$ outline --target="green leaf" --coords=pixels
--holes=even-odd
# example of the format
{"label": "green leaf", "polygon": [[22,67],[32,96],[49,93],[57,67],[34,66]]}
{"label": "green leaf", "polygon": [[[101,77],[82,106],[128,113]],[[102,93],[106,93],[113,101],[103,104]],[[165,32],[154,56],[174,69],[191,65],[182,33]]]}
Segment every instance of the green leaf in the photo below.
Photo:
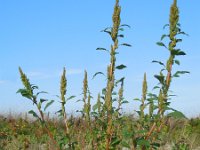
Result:
{"label": "green leaf", "polygon": [[111,35],[111,31],[107,31],[105,30],[102,32],[109,33],[107,34]]}
{"label": "green leaf", "polygon": [[178,60],[174,60],[175,64],[180,65],[180,61]]}
{"label": "green leaf", "polygon": [[131,28],[131,26],[126,24],[122,24],[122,25],[119,26],[122,27],[126,27]]}
{"label": "green leaf", "polygon": [[183,32],[179,32],[178,34],[180,34],[184,35],[189,36],[187,33]]}
{"label": "green leaf", "polygon": [[119,83],[123,83],[125,78],[126,77],[122,77],[122,78],[116,81],[116,85]]}
{"label": "green leaf", "polygon": [[39,91],[36,95],[38,96],[40,94],[48,94],[48,92],[42,91],[40,93]]}
{"label": "green leaf", "polygon": [[33,84],[31,84],[31,88],[34,89],[39,89],[39,87]]}
{"label": "green leaf", "polygon": [[42,103],[49,100],[45,99],[42,99],[41,97],[40,102]]}
{"label": "green leaf", "polygon": [[185,52],[180,50],[181,49],[174,49],[176,50],[172,50],[171,53],[173,55],[179,56],[180,55],[186,55],[186,53]]}
{"label": "green leaf", "polygon": [[111,35],[111,31],[109,31],[113,28],[112,27],[108,27],[106,28],[100,32],[102,32],[109,33],[107,34]]}
{"label": "green leaf", "polygon": [[166,27],[169,27],[169,24],[165,24],[163,27],[164,30]]}
{"label": "green leaf", "polygon": [[120,28],[117,30],[121,31],[124,31],[124,28]]}
{"label": "green leaf", "polygon": [[29,90],[25,89],[20,89],[16,92],[19,93],[24,97],[29,99],[32,100],[33,96]]}
{"label": "green leaf", "polygon": [[106,95],[107,90],[105,89],[107,88],[103,88],[102,90],[102,94],[105,95]]}
{"label": "green leaf", "polygon": [[124,36],[125,35],[122,34],[118,35],[118,37],[124,38]]}
{"label": "green leaf", "polygon": [[165,67],[164,63],[160,61],[153,60],[152,63],[157,63]]}
{"label": "green leaf", "polygon": [[98,50],[105,51],[109,52],[107,49],[99,47],[100,48],[95,49]]}
{"label": "green leaf", "polygon": [[153,90],[157,89],[161,89],[160,88],[159,86],[155,86],[154,85]]}
{"label": "green leaf", "polygon": [[158,46],[162,46],[166,48],[167,48],[163,42],[158,42],[156,43]]}
{"label": "green leaf", "polygon": [[161,42],[165,37],[169,37],[169,35],[163,34],[161,37]]}
{"label": "green leaf", "polygon": [[39,119],[39,116],[32,110],[31,109],[28,113],[34,115],[32,116]]}
{"label": "green leaf", "polygon": [[182,112],[178,111],[173,111],[175,112],[172,112],[167,115],[168,117],[172,117],[178,119],[186,119],[186,117]]}
{"label": "green leaf", "polygon": [[41,109],[41,106],[43,102],[48,101],[47,99],[42,99],[41,97],[39,104],[38,103],[38,108]]}
{"label": "green leaf", "polygon": [[182,39],[176,39],[177,44],[178,42],[182,42]]}
{"label": "green leaf", "polygon": [[67,101],[72,99],[76,97],[77,96],[72,95],[74,96],[70,96],[68,99],[67,97]]}
{"label": "green leaf", "polygon": [[97,75],[101,75],[105,76],[103,72],[98,72],[94,74],[92,79],[94,79]]}
{"label": "green leaf", "polygon": [[172,76],[175,77],[180,77],[180,75],[185,74],[191,73],[187,71],[178,71]]}
{"label": "green leaf", "polygon": [[119,70],[126,68],[126,66],[122,64],[118,66],[116,66],[116,69],[120,69]]}
{"label": "green leaf", "polygon": [[122,43],[121,45],[124,46],[131,47],[133,46],[127,43]]}
{"label": "green leaf", "polygon": [[54,100],[51,100],[51,101],[47,103],[44,109],[44,111],[51,105],[54,103]]}
{"label": "green leaf", "polygon": [[141,99],[137,98],[133,99],[133,100],[141,102]]}
{"label": "green leaf", "polygon": [[125,104],[130,103],[126,100],[121,103],[121,104]]}
{"label": "green leaf", "polygon": [[81,102],[79,101],[83,102],[83,100],[79,99],[75,102]]}
{"label": "green leaf", "polygon": [[164,84],[164,76],[160,75],[154,75],[155,78],[158,79],[161,84]]}
{"label": "green leaf", "polygon": [[105,29],[100,32],[103,32],[109,30],[113,29],[111,28],[113,27],[106,27]]}

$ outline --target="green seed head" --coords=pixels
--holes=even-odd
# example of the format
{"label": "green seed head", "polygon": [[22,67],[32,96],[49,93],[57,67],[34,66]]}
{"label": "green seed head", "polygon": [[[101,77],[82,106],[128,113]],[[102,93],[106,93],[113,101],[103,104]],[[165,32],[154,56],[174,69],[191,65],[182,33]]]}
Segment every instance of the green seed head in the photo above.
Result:
{"label": "green seed head", "polygon": [[117,39],[118,31],[120,24],[121,20],[120,19],[121,7],[119,5],[119,0],[116,0],[116,3],[114,8],[114,12],[112,18],[113,22],[113,26],[111,34],[112,40],[115,41]]}
{"label": "green seed head", "polygon": [[144,74],[143,85],[142,91],[143,95],[143,99],[145,100],[146,98],[147,90],[147,86],[146,73]]}
{"label": "green seed head", "polygon": [[85,71],[83,83],[83,88],[84,100],[85,104],[86,102],[87,95],[88,87],[88,82],[87,75],[87,71]]}
{"label": "green seed head", "polygon": [[31,93],[32,94],[33,94],[32,90],[31,85],[28,78],[27,77],[23,72],[21,68],[19,66],[19,69],[21,80],[26,89],[30,91]]}
{"label": "green seed head", "polygon": [[177,6],[177,0],[174,0],[174,2],[171,7],[170,12],[170,21],[169,19],[170,23],[170,38],[172,41],[177,33],[177,29],[176,31],[177,28],[177,26],[179,19],[179,10]]}
{"label": "green seed head", "polygon": [[63,71],[63,75],[62,73],[60,84],[60,88],[61,98],[62,102],[65,102],[66,89],[67,85],[66,73],[66,69],[64,67]]}

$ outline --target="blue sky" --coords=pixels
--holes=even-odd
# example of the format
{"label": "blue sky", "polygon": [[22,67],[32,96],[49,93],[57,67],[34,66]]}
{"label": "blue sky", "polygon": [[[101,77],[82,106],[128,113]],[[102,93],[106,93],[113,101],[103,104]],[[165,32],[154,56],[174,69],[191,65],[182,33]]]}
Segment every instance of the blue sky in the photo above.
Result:
{"label": "blue sky", "polygon": [[[89,76],[89,85],[94,97],[106,84],[104,78],[99,76],[92,81],[92,75],[96,72],[101,71],[105,72],[109,59],[107,53],[95,51],[96,47],[102,47],[109,48],[111,43],[110,39],[106,34],[99,32],[103,29],[112,25],[111,18],[114,4],[114,0],[89,0],[85,1],[79,0],[60,1],[48,0],[20,0],[16,1],[12,0],[0,1],[0,18],[1,22],[0,27],[0,112],[25,112],[35,107],[28,101],[15,92],[22,87],[18,71],[18,66],[21,66],[23,70],[28,76],[31,82],[39,86],[41,90],[49,91],[49,95],[43,95],[49,98],[56,99],[54,95],[59,94],[59,87],[60,77],[63,67],[67,68],[68,88],[68,96],[73,95],[80,97],[84,70],[87,69]],[[128,68],[121,72],[117,72],[117,79],[125,75],[125,96],[131,103],[123,107],[126,112],[132,112],[137,108],[138,104],[131,99],[140,97],[142,80],[145,71],[147,74],[149,85],[149,92],[157,82],[152,76],[159,72],[160,66],[151,63],[152,60],[165,60],[168,56],[167,51],[155,44],[160,39],[161,35],[169,31],[162,29],[163,25],[168,23],[169,13],[169,9],[172,1],[127,0],[119,2],[122,7],[122,23],[129,24],[132,29],[126,29],[125,33],[125,38],[119,41],[133,44],[132,48],[120,47],[120,53],[117,57],[117,64],[125,64]],[[179,0],[178,3],[180,10],[180,21],[183,30],[189,34],[189,37],[183,37],[183,42],[179,45],[188,55],[180,58],[181,62],[181,66],[173,69],[178,70],[188,70],[192,74],[183,76],[173,81],[171,88],[178,96],[173,98],[172,102],[172,106],[182,111],[189,116],[196,116],[200,114],[200,101],[198,93],[200,89],[200,73],[198,68],[200,64],[199,39],[200,31],[199,27],[200,25],[199,8],[200,4],[199,0],[187,1],[183,0]],[[81,103],[69,102],[66,109],[70,112],[81,108]],[[49,110],[53,111],[59,110],[59,103],[55,103]]]}

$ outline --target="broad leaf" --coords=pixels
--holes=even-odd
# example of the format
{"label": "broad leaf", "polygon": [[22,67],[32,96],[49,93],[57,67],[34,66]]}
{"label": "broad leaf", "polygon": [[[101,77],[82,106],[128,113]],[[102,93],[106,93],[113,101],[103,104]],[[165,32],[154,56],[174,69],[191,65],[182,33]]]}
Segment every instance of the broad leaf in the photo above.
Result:
{"label": "broad leaf", "polygon": [[185,55],[187,54],[179,49],[175,49],[177,50],[172,50],[171,53],[173,55],[179,56],[180,55]]}
{"label": "broad leaf", "polygon": [[133,46],[127,43],[122,43],[121,45],[124,46],[131,47]]}
{"label": "broad leaf", "polygon": [[174,60],[174,63],[178,65],[180,65],[180,61],[178,60]]}
{"label": "broad leaf", "polygon": [[98,50],[105,51],[109,52],[107,49],[99,47],[100,48],[95,49]]}
{"label": "broad leaf", "polygon": [[182,112],[178,111],[173,111],[175,112],[170,113],[166,116],[171,117],[178,119],[186,119],[186,117]]}
{"label": "broad leaf", "polygon": [[122,34],[118,35],[118,37],[124,38],[124,36],[125,35]]}
{"label": "broad leaf", "polygon": [[126,100],[124,100],[124,102],[123,100],[121,104],[125,104],[130,103]]}
{"label": "broad leaf", "polygon": [[182,39],[176,39],[177,44],[178,42],[182,42]]}
{"label": "broad leaf", "polygon": [[116,86],[119,82],[120,83],[124,82],[125,77],[122,77],[122,78],[116,81]]}
{"label": "broad leaf", "polygon": [[94,79],[97,75],[101,75],[105,76],[103,72],[98,72],[94,74],[92,79]]}
{"label": "broad leaf", "polygon": [[24,97],[28,98],[28,99],[32,100],[33,96],[29,90],[25,89],[20,89],[16,92],[19,93]]}
{"label": "broad leaf", "polygon": [[28,113],[34,115],[32,116],[39,119],[39,116],[32,110],[31,109]]}
{"label": "broad leaf", "polygon": [[167,48],[164,43],[160,42],[155,43],[159,46],[163,46],[163,47]]}
{"label": "broad leaf", "polygon": [[170,36],[169,35],[163,34],[161,37],[161,41],[166,37]]}
{"label": "broad leaf", "polygon": [[161,84],[164,84],[164,76],[160,75],[154,75],[155,78],[158,79]]}
{"label": "broad leaf", "polygon": [[107,90],[105,89],[107,88],[103,88],[102,90],[102,94],[105,95],[106,95]]}
{"label": "broad leaf", "polygon": [[126,68],[126,66],[122,64],[118,66],[116,66],[116,69],[120,69],[119,70]]}
{"label": "broad leaf", "polygon": [[185,71],[178,71],[172,76],[175,77],[180,77],[181,74],[187,74],[191,72]]}
{"label": "broad leaf", "polygon": [[42,103],[49,100],[45,99],[42,99],[41,97],[40,102]]}
{"label": "broad leaf", "polygon": [[153,59],[152,63],[157,63],[163,66],[165,66],[163,62],[154,60]]}
{"label": "broad leaf", "polygon": [[72,95],[74,96],[70,96],[68,99],[67,97],[67,101],[72,99],[76,97],[77,96]]}
{"label": "broad leaf", "polygon": [[165,24],[163,27],[164,30],[166,27],[169,27],[169,24]]}
{"label": "broad leaf", "polygon": [[47,103],[44,109],[44,111],[51,105],[54,103],[54,100],[51,100],[51,101]]}
{"label": "broad leaf", "polygon": [[123,26],[130,28],[131,28],[131,26],[126,24],[122,24],[122,25],[119,26],[121,27],[125,27]]}
{"label": "broad leaf", "polygon": [[184,35],[189,36],[187,33],[183,32],[179,32],[178,34],[180,34]]}

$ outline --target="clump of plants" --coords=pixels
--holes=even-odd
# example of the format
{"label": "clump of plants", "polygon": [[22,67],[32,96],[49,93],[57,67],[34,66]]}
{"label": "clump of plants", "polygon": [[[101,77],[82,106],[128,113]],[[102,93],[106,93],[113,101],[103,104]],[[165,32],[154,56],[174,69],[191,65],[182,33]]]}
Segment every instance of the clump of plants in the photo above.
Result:
{"label": "clump of plants", "polygon": [[[55,101],[39,98],[40,94],[44,94],[47,92],[38,92],[38,87],[30,83],[29,79],[24,73],[20,67],[19,70],[24,88],[18,90],[18,93],[30,100],[36,108],[37,112],[32,110],[28,112],[33,115],[40,123],[41,126],[51,142],[52,142],[56,149],[67,149],[71,150],[76,149],[103,149],[110,150],[126,148],[134,150],[139,149],[145,150],[156,149],[165,145],[164,138],[167,134],[170,128],[169,122],[170,118],[185,118],[185,116],[180,112],[170,107],[170,99],[174,96],[170,92],[170,85],[174,78],[178,77],[182,74],[189,73],[188,71],[173,71],[173,65],[180,65],[180,61],[176,58],[186,54],[185,52],[178,48],[178,44],[182,42],[181,35],[187,35],[181,30],[181,26],[179,22],[179,10],[177,4],[177,0],[174,0],[170,10],[169,24],[165,25],[165,28],[168,28],[168,33],[163,35],[157,45],[162,47],[169,52],[169,56],[166,62],[158,61],[152,61],[162,67],[159,73],[154,76],[158,81],[158,85],[154,86],[153,91],[148,91],[148,82],[146,72],[144,76],[142,91],[142,97],[135,99],[141,103],[136,117],[122,115],[122,105],[129,102],[124,97],[124,92],[125,76],[120,79],[116,79],[116,74],[117,70],[122,70],[127,67],[123,64],[118,65],[117,62],[118,49],[122,46],[132,47],[127,43],[121,43],[119,38],[124,38],[123,31],[131,26],[125,24],[121,24],[121,7],[119,4],[119,0],[116,0],[112,19],[113,25],[103,30],[102,32],[107,33],[112,40],[112,42],[109,50],[101,47],[97,48],[97,50],[108,52],[110,56],[110,61],[107,67],[105,88],[98,94],[96,104],[91,107],[92,94],[89,89],[87,72],[85,71],[83,83],[83,97],[81,101],[83,102],[83,109],[79,111],[83,115],[80,117],[74,117],[67,114],[66,106],[68,101],[74,98],[75,96],[66,97],[67,93],[67,86],[66,71],[64,67],[61,78],[60,87],[60,96],[58,96],[61,108],[57,113],[62,121],[61,126],[63,130],[59,130],[55,125],[50,125],[46,118],[45,110]],[[189,146],[182,143],[176,143],[175,148],[183,148],[187,149]],[[99,74],[105,74],[101,72],[97,72],[94,77]],[[172,112],[167,114],[167,110]]]}

